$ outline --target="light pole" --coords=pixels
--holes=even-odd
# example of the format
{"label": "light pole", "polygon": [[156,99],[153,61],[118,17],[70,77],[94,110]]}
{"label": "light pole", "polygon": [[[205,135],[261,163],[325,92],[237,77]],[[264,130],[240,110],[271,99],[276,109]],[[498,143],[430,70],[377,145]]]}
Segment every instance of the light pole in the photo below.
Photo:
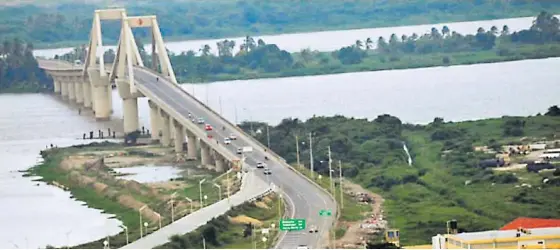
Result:
{"label": "light pole", "polygon": [[190,204],[190,213],[193,213],[194,209],[193,211],[193,203],[192,199],[188,198],[190,197],[185,197],[185,198]]}
{"label": "light pole", "polygon": [[171,203],[171,218],[173,223],[174,221],[174,199],[177,194],[177,192],[173,192],[175,193],[171,194],[171,198],[169,202],[168,203],[168,204]]}
{"label": "light pole", "polygon": [[206,244],[205,237],[202,237],[203,241],[202,240],[203,244],[203,249],[206,249]]}
{"label": "light pole", "polygon": [[143,235],[143,229],[142,225],[143,227],[142,218],[142,210],[146,208],[148,206],[146,205],[142,206],[139,210],[140,226],[140,235],[142,239]]}
{"label": "light pole", "polygon": [[344,204],[343,201],[344,197],[343,188],[342,169],[342,164],[340,159],[339,161],[339,178],[340,194],[341,208],[344,208]]}
{"label": "light pole", "polygon": [[263,249],[267,248],[266,247],[266,243],[268,239],[267,238],[263,236],[261,240],[262,240],[263,244]]}
{"label": "light pole", "polygon": [[332,166],[331,148],[332,147],[328,146],[328,160],[329,174],[330,182],[331,192],[334,197],[336,197],[336,195],[334,189],[332,174],[333,173]]}
{"label": "light pole", "polygon": [[160,214],[154,211],[153,213],[158,217],[159,229],[161,229],[162,225],[162,218]]}
{"label": "light pole", "polygon": [[314,174],[313,151],[312,136],[312,132],[310,132],[309,135],[309,139],[310,157],[310,168],[311,174],[310,172],[311,178],[312,180],[314,175]]}
{"label": "light pole", "polygon": [[103,240],[104,249],[108,249],[109,247],[109,242],[110,241],[106,240],[104,242]]}
{"label": "light pole", "polygon": [[148,224],[149,226],[148,222],[144,222],[143,227],[144,225],[145,232],[147,236],[148,233]]}
{"label": "light pole", "polygon": [[298,137],[299,136],[295,135],[296,147],[296,154],[297,166],[300,167],[300,162],[299,147],[299,142]]}
{"label": "light pole", "polygon": [[123,228],[125,231],[126,239],[126,243],[128,246],[129,242],[129,238],[128,227],[124,225],[120,225],[119,227]]}
{"label": "light pole", "polygon": [[69,249],[69,243],[70,245],[69,240],[69,235],[71,234],[72,230],[71,230],[67,232],[66,231],[66,235],[67,245],[66,243],[67,247],[65,248]]}
{"label": "light pole", "polygon": [[213,185],[218,188],[219,200],[221,200],[222,199],[221,186],[215,183]]}
{"label": "light pole", "polygon": [[269,126],[267,123],[266,127],[267,139],[267,147],[270,148],[270,137],[269,130]]}
{"label": "light pole", "polygon": [[204,206],[203,202],[202,189],[202,185],[206,180],[207,179],[202,179],[204,180],[199,181],[199,187],[200,203],[200,207],[203,208]]}

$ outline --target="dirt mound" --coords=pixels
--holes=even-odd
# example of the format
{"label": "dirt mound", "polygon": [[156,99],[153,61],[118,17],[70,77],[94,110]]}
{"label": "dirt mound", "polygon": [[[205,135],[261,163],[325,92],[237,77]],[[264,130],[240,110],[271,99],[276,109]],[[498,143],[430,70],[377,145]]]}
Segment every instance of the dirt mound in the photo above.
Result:
{"label": "dirt mound", "polygon": [[105,192],[109,186],[103,183],[99,182],[96,182],[92,184],[93,188],[97,193],[101,193],[101,194]]}
{"label": "dirt mound", "polygon": [[255,202],[255,205],[260,208],[266,209],[270,209],[270,207],[264,202]]}
{"label": "dirt mound", "polygon": [[86,164],[94,160],[94,158],[86,156],[77,155],[73,155],[67,157],[61,162],[59,167],[64,170],[67,171],[71,171],[72,169],[76,169],[81,168]]}
{"label": "dirt mound", "polygon": [[70,171],[69,177],[70,181],[74,182],[83,187],[87,186],[96,182],[95,179],[90,177],[81,175],[81,173],[77,171],[72,171],[71,173]]}
{"label": "dirt mound", "polygon": [[235,224],[248,224],[250,223],[258,227],[262,226],[263,224],[263,222],[259,220],[249,217],[245,215],[241,215],[234,217],[230,217],[230,221]]}
{"label": "dirt mound", "polygon": [[[122,205],[135,210],[139,210],[141,208],[146,204],[136,200],[132,196],[128,195],[120,195],[117,200]],[[158,217],[154,212],[153,210],[148,207],[142,210],[142,214],[144,218],[152,222],[158,222]]]}

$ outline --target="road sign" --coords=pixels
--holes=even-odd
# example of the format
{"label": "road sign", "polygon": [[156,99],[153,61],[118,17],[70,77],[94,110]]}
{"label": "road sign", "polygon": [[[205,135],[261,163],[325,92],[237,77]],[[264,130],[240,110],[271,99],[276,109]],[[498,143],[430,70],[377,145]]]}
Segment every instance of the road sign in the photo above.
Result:
{"label": "road sign", "polygon": [[304,230],[306,226],[306,223],[305,219],[283,219],[281,220],[280,221],[280,230],[285,231],[297,231]]}
{"label": "road sign", "polygon": [[330,216],[332,215],[332,211],[331,210],[323,209],[319,211],[319,215],[322,216]]}

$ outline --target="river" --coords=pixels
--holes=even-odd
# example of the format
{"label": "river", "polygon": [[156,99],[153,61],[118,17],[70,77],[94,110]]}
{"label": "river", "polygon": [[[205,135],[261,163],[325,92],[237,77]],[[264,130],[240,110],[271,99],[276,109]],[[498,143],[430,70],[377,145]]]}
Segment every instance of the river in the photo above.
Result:
{"label": "river", "polygon": [[[282,49],[292,52],[298,52],[306,48],[322,51],[331,51],[339,49],[344,46],[352,45],[358,40],[364,40],[370,37],[375,43],[380,35],[388,39],[394,32],[399,37],[403,34],[410,35],[414,33],[420,34],[429,33],[432,27],[437,27],[441,32],[441,28],[446,25],[453,31],[463,34],[474,34],[480,26],[488,30],[493,26],[497,26],[500,31],[504,25],[508,25],[511,32],[529,28],[532,22],[533,17],[502,19],[479,21],[446,23],[407,26],[363,29],[329,31],[260,36],[256,36],[254,40],[262,39],[266,42],[276,44]],[[195,40],[175,42],[166,42],[166,48],[172,52],[178,54],[184,51],[192,50],[198,52],[201,47],[206,44],[211,46],[212,52],[217,53],[216,42],[226,39],[234,40],[238,46],[243,42],[244,37],[234,37],[229,38],[202,40]],[[58,54],[63,54],[72,50],[72,48],[61,48],[57,49],[34,50],[34,55],[51,58]],[[106,50],[110,48],[115,49],[115,46],[104,46],[104,50],[99,50],[98,55],[100,55]],[[147,44],[145,47],[146,51],[151,51],[151,45]]]}
{"label": "river", "polygon": [[[529,115],[545,111],[547,107],[557,104],[560,96],[559,72],[560,58],[490,64],[354,73],[331,75],[221,82],[203,85],[183,85],[183,87],[232,121],[255,120],[277,124],[282,118],[291,117],[306,119],[314,115],[340,115],[373,118],[380,114],[387,113],[397,116],[406,122],[419,123],[429,122],[436,116],[455,121],[510,115]],[[0,217],[2,228],[0,235],[0,248],[35,248],[50,245],[59,246],[83,243],[120,231],[117,220],[107,220],[109,216],[72,200],[67,192],[42,184],[38,186],[28,178],[22,178],[18,170],[24,170],[36,164],[40,160],[39,151],[51,143],[60,146],[70,145],[83,142],[79,139],[85,131],[111,128],[122,132],[122,125],[118,120],[122,115],[121,101],[114,91],[114,115],[115,121],[100,123],[85,114],[78,115],[77,109],[51,95],[39,94],[0,95],[0,156],[3,160],[0,166],[0,203],[3,207]],[[296,34],[263,37],[266,41],[278,43],[280,47],[294,51],[307,47],[323,50],[332,50],[366,37],[375,37],[382,33],[422,33],[437,25],[425,25],[390,28]],[[512,31],[530,26],[530,18],[476,22],[449,24],[450,29],[460,31],[459,27],[465,26],[465,31],[474,31],[480,26],[484,27],[508,25]],[[204,41],[191,41],[167,44],[170,49],[175,52],[190,49],[197,49]],[[149,109],[145,98],[139,101],[140,119],[144,126],[149,127]],[[38,55],[49,56],[49,51],[37,51]]]}

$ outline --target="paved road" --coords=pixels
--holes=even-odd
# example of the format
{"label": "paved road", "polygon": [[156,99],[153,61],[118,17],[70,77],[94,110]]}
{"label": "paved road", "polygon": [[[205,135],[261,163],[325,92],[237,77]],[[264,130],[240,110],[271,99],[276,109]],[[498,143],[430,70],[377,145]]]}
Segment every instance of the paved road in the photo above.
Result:
{"label": "paved road", "polygon": [[[295,248],[300,245],[306,245],[312,248],[324,246],[325,236],[331,224],[333,218],[320,217],[318,214],[321,209],[331,209],[336,212],[336,205],[325,193],[296,173],[284,166],[269,155],[269,161],[264,160],[265,153],[262,149],[253,147],[254,151],[245,155],[246,163],[254,167],[259,162],[265,162],[272,171],[272,175],[264,175],[261,170],[257,171],[257,176],[280,187],[286,195],[293,218],[302,218],[307,220],[307,226],[316,225],[319,229],[319,233],[308,233],[307,231],[287,233],[280,241],[277,248]],[[250,139],[240,133],[228,123],[222,120],[176,86],[161,77],[158,82],[155,74],[140,68],[135,68],[135,76],[137,83],[143,86],[163,100],[168,105],[187,118],[190,112],[196,118],[201,117],[205,119],[206,123],[211,124],[215,129],[210,133],[222,144],[224,138],[233,133],[237,135],[238,139],[233,141],[228,147],[234,154],[239,147],[255,145],[249,141]]]}
{"label": "paved road", "polygon": [[168,242],[170,237],[178,234],[182,235],[190,232],[205,224],[212,219],[218,216],[225,214],[231,207],[240,205],[250,199],[257,197],[270,190],[270,185],[257,177],[252,173],[247,173],[243,179],[243,183],[240,191],[230,197],[196,211],[195,212],[184,217],[142,238],[123,247],[123,249],[152,249]]}
{"label": "paved road", "polygon": [[[311,248],[317,248],[324,247],[326,242],[325,236],[333,221],[334,217],[320,217],[318,214],[321,209],[330,209],[336,212],[336,205],[333,200],[316,186],[278,161],[248,137],[241,133],[234,127],[204,107],[192,97],[188,95],[177,86],[161,77],[156,81],[156,75],[142,68],[135,68],[135,79],[138,84],[155,94],[170,107],[185,117],[190,113],[196,118],[201,117],[215,128],[212,135],[219,140],[218,143],[223,143],[223,139],[233,133],[239,138],[227,147],[235,154],[237,147],[252,146],[255,151],[247,154],[245,164],[255,167],[258,162],[265,162],[272,171],[272,175],[264,175],[261,170],[256,171],[256,176],[261,179],[280,187],[285,195],[290,212],[289,217],[307,219],[307,227],[314,225],[318,227],[320,233],[309,233],[305,231],[287,233],[281,236],[277,248],[293,249],[300,245],[305,245]],[[68,64],[56,63],[44,63],[50,66],[68,67]],[[269,157],[269,161],[264,161],[265,154]],[[225,126],[225,130],[220,129]]]}

